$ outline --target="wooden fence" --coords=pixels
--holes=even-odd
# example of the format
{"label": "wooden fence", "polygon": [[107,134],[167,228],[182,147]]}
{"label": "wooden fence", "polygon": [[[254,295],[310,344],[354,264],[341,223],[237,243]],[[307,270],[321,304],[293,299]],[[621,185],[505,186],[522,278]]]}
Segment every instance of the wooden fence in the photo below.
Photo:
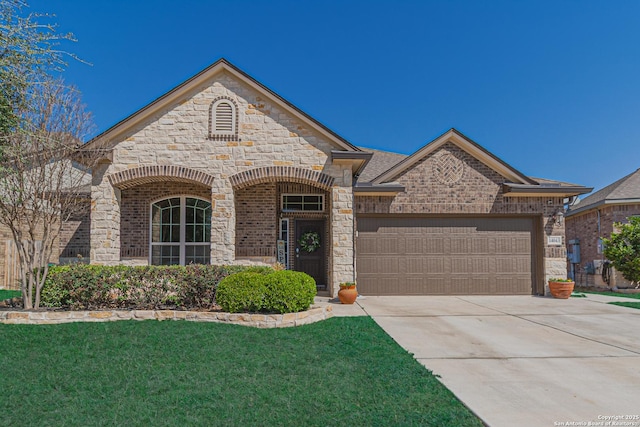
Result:
{"label": "wooden fence", "polygon": [[[4,257],[3,268],[0,273],[4,273],[1,278],[2,280],[0,283],[2,288],[16,290],[20,289],[20,276],[18,252],[15,244],[13,240],[6,240],[4,247]],[[39,241],[36,241],[36,247],[39,251],[43,242]]]}

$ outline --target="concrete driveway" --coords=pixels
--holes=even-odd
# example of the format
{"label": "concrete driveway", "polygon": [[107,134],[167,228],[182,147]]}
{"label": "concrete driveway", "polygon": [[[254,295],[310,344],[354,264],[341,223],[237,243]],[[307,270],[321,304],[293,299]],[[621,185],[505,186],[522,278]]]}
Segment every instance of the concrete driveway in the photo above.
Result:
{"label": "concrete driveway", "polygon": [[586,298],[559,299],[524,296],[406,297],[360,297],[357,302],[381,327],[422,364],[436,375],[456,396],[491,427],[514,426],[623,425],[640,426],[640,310],[610,305],[605,302],[624,299],[590,295]]}

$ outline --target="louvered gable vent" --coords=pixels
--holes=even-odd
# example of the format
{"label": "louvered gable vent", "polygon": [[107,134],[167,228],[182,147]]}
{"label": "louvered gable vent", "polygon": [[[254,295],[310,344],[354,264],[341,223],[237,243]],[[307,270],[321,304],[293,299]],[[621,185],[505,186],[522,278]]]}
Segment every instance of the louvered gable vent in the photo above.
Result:
{"label": "louvered gable vent", "polygon": [[233,123],[234,119],[233,114],[233,109],[230,103],[226,102],[222,102],[217,105],[215,115],[216,113],[216,123],[215,131],[223,133],[233,133],[234,129]]}
{"label": "louvered gable vent", "polygon": [[237,140],[238,138],[237,107],[234,101],[227,97],[220,97],[211,104],[210,111],[210,138],[215,140],[228,141]]}

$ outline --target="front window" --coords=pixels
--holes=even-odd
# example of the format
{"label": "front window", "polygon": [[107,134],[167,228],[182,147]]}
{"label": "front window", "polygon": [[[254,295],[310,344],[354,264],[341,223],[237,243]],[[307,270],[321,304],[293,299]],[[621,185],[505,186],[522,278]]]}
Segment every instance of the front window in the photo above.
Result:
{"label": "front window", "polygon": [[151,265],[172,265],[177,264],[182,265],[194,263],[201,264],[210,264],[211,206],[211,202],[196,198],[183,196],[166,199],[153,203],[151,209]]}

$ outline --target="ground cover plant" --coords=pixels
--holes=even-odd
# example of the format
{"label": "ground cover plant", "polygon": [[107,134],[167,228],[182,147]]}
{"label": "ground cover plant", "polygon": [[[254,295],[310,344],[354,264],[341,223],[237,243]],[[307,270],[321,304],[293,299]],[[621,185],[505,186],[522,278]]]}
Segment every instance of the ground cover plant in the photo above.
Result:
{"label": "ground cover plant", "polygon": [[412,425],[429,426],[479,426],[483,425],[436,378],[402,349],[369,317],[333,318],[303,328],[257,329],[234,325],[177,321],[131,321],[50,325],[0,325],[0,364],[5,367],[5,375],[0,376],[0,418],[3,425],[41,426],[152,425],[210,425],[243,426],[249,425],[362,426]]}

